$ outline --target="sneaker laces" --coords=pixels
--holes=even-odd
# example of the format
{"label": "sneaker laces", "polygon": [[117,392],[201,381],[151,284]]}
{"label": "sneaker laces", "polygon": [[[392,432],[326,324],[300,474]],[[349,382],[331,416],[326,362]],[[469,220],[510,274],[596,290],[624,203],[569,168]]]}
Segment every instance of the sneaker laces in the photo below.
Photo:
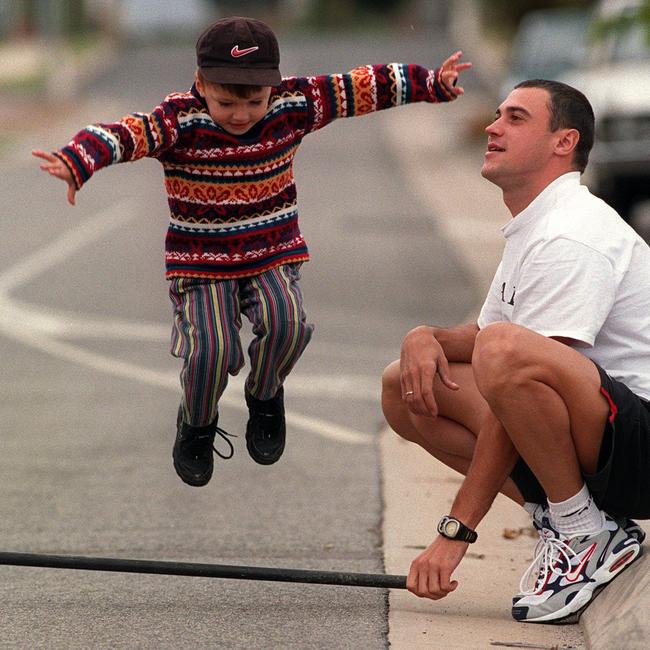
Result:
{"label": "sneaker laces", "polygon": [[217,455],[223,459],[229,459],[233,457],[234,453],[234,447],[232,443],[229,439],[229,437],[237,437],[237,434],[229,433],[217,426],[215,429],[214,433],[220,435],[222,439],[226,442],[229,447],[229,455],[222,454],[212,443],[212,449]]}
{"label": "sneaker laces", "polygon": [[[535,557],[520,580],[520,595],[534,595],[541,584],[545,582],[550,572],[556,575],[566,575],[571,569],[571,560],[578,556],[573,549],[563,540],[552,535],[549,530],[549,537],[541,537],[535,548]],[[533,588],[528,588],[531,577],[537,570],[537,575]],[[563,566],[567,568],[557,568]]]}
{"label": "sneaker laces", "polygon": [[[232,434],[227,432],[219,427],[215,427],[213,431],[194,435],[187,439],[186,444],[189,452],[197,458],[206,452],[209,447],[222,459],[229,459],[233,457],[234,453],[234,447],[232,443],[228,438],[231,437],[237,437],[237,434]],[[216,434],[219,434],[229,447],[229,453],[223,454],[214,446],[214,441]]]}

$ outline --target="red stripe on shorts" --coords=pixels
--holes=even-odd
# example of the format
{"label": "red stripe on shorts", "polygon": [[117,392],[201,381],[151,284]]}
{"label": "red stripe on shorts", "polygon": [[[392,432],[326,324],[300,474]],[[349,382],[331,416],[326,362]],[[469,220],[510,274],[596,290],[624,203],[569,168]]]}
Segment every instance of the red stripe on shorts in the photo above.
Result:
{"label": "red stripe on shorts", "polygon": [[609,404],[610,411],[609,422],[613,423],[616,416],[618,412],[618,409],[611,396],[605,388],[601,386],[599,391],[604,395],[607,400]]}

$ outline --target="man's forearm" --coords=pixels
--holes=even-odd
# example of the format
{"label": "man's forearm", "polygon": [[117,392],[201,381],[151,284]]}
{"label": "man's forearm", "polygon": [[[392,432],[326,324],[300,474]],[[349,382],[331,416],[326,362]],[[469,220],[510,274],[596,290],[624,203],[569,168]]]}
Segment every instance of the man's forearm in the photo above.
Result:
{"label": "man's forearm", "polygon": [[494,500],[508,478],[518,458],[518,453],[500,423],[491,413],[479,432],[472,461],[462,485],[455,499],[450,513],[471,528],[475,528],[489,510]]}
{"label": "man's forearm", "polygon": [[442,347],[446,357],[449,362],[471,363],[476,336],[479,330],[477,323],[470,323],[449,328],[430,327],[431,332],[435,339],[439,342]]}

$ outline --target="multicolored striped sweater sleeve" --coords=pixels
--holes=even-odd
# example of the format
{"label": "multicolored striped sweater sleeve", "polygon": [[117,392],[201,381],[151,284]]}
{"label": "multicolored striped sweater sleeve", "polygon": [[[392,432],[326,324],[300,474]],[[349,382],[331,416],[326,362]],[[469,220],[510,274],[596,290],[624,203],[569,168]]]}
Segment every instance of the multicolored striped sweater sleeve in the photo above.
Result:
{"label": "multicolored striped sweater sleeve", "polygon": [[432,71],[420,66],[392,63],[385,65],[372,65],[356,68],[348,73],[304,78],[287,78],[285,83],[291,91],[304,95],[308,102],[309,108],[307,127],[309,131],[319,129],[337,118],[359,116],[373,112],[416,102],[446,102],[455,98],[440,80],[440,69]]}
{"label": "multicolored striped sweater sleeve", "polygon": [[346,74],[286,78],[272,92],[268,109],[263,119],[244,135],[231,135],[212,120],[205,102],[194,86],[189,92],[171,94],[150,113],[133,113],[116,122],[91,125],[76,134],[68,145],[55,153],[69,168],[79,189],[98,170],[115,163],[133,161],[145,157],[157,158],[163,166],[170,214],[166,243],[166,277],[200,277],[218,279],[252,276],[280,264],[306,261],[310,255],[299,229],[295,182],[292,169],[294,156],[303,137],[338,118],[357,116],[413,102],[444,102],[453,99],[452,93],[441,83],[439,70],[428,70],[419,65],[393,64],[359,67]]}

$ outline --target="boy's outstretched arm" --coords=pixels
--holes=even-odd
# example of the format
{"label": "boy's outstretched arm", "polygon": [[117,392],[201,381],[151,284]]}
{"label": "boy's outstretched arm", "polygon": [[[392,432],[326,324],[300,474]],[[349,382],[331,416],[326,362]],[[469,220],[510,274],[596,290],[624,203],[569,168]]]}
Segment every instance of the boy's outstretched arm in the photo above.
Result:
{"label": "boy's outstretched arm", "polygon": [[39,165],[40,169],[66,182],[68,186],[67,195],[67,200],[71,205],[75,205],[75,197],[77,189],[72,175],[67,166],[58,158],[52,154],[42,150],[32,150],[32,155],[45,161]]}
{"label": "boy's outstretched arm", "polygon": [[315,131],[337,119],[358,116],[406,104],[419,102],[438,103],[452,101],[464,93],[464,89],[457,85],[460,74],[472,66],[471,62],[461,62],[462,51],[457,51],[446,59],[440,67],[432,69],[416,64],[392,63],[360,66],[348,72],[310,77],[291,77],[283,79],[283,86],[287,93],[305,100],[304,109],[299,103],[295,103],[297,119],[301,119],[305,134]]}
{"label": "boy's outstretched arm", "polygon": [[74,206],[75,195],[96,172],[110,165],[125,162],[132,162],[145,157],[158,157],[175,144],[180,136],[181,128],[178,118],[179,112],[195,109],[196,99],[189,93],[172,93],[150,113],[131,113],[113,123],[94,123],[79,131],[66,146],[49,153],[41,150],[33,150],[33,155],[42,159],[40,168],[48,173],[65,181],[68,185],[68,201]]}

